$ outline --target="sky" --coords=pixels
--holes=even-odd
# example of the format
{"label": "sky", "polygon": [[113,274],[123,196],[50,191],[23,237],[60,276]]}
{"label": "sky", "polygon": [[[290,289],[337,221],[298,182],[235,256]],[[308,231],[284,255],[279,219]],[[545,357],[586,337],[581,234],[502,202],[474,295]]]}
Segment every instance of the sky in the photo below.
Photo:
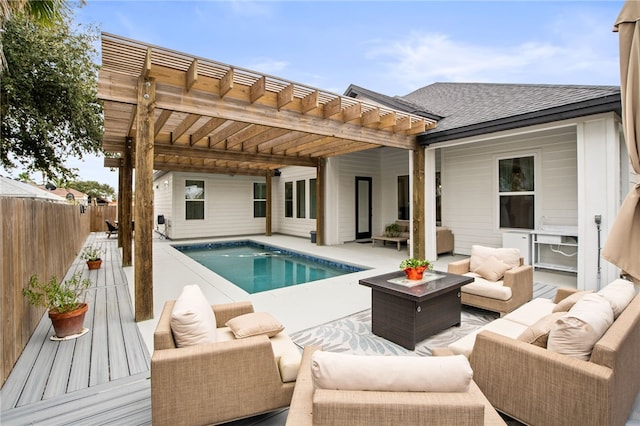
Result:
{"label": "sky", "polygon": [[[435,82],[472,82],[546,84],[619,85],[618,38],[611,28],[623,4],[621,0],[595,1],[243,1],[195,1],[159,0],[133,1],[87,0],[86,5],[74,12],[76,22],[82,25],[95,25],[101,31],[288,80],[342,95],[351,83],[389,96],[404,95]],[[103,158],[86,158],[82,161],[70,159],[67,165],[78,168],[79,180],[94,180],[111,185],[117,191],[117,173],[103,167]]]}

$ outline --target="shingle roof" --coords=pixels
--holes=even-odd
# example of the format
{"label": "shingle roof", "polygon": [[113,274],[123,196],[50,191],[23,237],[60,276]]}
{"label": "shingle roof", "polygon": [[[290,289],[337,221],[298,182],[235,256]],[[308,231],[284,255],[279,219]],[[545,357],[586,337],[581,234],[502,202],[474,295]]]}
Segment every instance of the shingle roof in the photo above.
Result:
{"label": "shingle roof", "polygon": [[427,116],[438,120],[436,127],[418,136],[418,141],[423,144],[438,142],[503,130],[556,121],[599,113],[614,111],[620,114],[620,86],[595,86],[573,85],[473,83],[472,83],[434,83],[403,96],[392,97],[374,92],[351,84],[346,92],[347,96],[362,96],[376,102],[409,111],[413,114]]}
{"label": "shingle roof", "polygon": [[613,96],[620,96],[620,88],[616,86],[541,85],[527,84],[456,83],[436,83],[417,90],[401,98],[443,117],[435,129],[426,133],[432,133],[512,117],[583,103]]}

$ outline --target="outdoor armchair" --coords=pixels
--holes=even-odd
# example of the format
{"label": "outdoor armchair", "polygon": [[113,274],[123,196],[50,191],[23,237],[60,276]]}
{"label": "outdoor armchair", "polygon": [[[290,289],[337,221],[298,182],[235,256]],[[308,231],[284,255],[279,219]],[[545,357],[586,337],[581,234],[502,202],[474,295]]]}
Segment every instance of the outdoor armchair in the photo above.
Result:
{"label": "outdoor armchair", "polygon": [[[479,246],[472,246],[472,257],[448,264],[448,272],[458,274],[472,276],[476,278],[474,282],[461,287],[461,303],[499,313],[503,315],[512,311],[532,299],[533,295],[533,268],[529,265],[524,265],[518,249],[501,248],[497,249]],[[498,271],[492,271],[489,265],[493,266],[496,259],[503,263],[502,268],[498,267]]]}
{"label": "outdoor armchair", "polygon": [[[280,359],[274,355],[275,345],[267,335],[261,335],[220,341],[177,348],[171,331],[170,318],[175,301],[167,301],[165,305],[154,334],[154,351],[151,363],[151,381],[152,421],[154,425],[185,425],[216,424],[263,413],[288,406],[293,392],[295,381],[284,381],[279,367]],[[222,305],[212,305],[219,333],[234,336],[224,327],[228,320],[254,311],[251,302],[236,302]],[[286,344],[289,337],[281,331],[280,340]]]}

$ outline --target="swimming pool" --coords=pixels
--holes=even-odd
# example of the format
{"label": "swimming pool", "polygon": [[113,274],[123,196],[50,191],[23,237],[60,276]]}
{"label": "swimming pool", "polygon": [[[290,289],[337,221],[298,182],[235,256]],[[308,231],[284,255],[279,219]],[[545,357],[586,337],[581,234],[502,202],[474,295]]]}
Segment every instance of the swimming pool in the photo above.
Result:
{"label": "swimming pool", "polygon": [[227,242],[180,245],[172,245],[179,251],[251,294],[338,276],[364,270],[364,268],[315,257],[301,253],[248,240]]}

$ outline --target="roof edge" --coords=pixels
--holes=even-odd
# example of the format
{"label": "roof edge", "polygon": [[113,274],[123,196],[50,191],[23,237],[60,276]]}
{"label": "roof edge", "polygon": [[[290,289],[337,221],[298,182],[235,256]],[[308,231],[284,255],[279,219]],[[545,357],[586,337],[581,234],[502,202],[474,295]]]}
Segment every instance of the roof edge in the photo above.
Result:
{"label": "roof edge", "polygon": [[[433,120],[440,120],[445,117],[427,111],[419,109],[419,107],[411,102],[400,98],[388,96],[377,92],[372,91],[356,85],[350,84],[348,88],[344,91],[344,96],[355,98],[358,95],[371,99],[389,108],[400,110],[408,113],[413,114]],[[408,108],[409,105],[413,108]]]}

